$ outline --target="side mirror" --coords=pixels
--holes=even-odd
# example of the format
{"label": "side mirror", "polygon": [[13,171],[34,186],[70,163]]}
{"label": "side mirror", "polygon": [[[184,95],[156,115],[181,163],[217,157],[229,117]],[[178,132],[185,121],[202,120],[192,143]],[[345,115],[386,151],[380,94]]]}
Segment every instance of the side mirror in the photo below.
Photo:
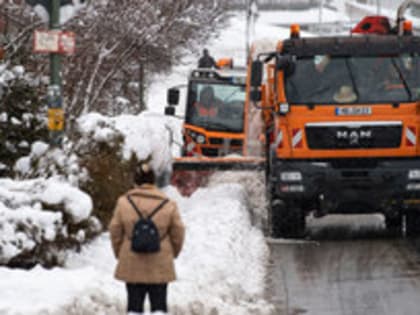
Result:
{"label": "side mirror", "polygon": [[167,95],[167,103],[172,106],[174,106],[178,105],[179,101],[180,93],[179,89],[173,88],[172,88],[168,90]]}
{"label": "side mirror", "polygon": [[256,102],[257,102],[261,101],[262,97],[260,88],[262,83],[263,69],[263,64],[260,60],[256,60],[252,62],[251,67],[251,82],[250,97],[251,101]]}
{"label": "side mirror", "polygon": [[165,109],[165,115],[170,116],[174,116],[175,114],[175,107],[171,106],[166,106]]}
{"label": "side mirror", "polygon": [[252,88],[258,88],[261,86],[262,82],[263,68],[263,64],[261,61],[257,60],[256,60],[252,62],[251,69],[251,84]]}

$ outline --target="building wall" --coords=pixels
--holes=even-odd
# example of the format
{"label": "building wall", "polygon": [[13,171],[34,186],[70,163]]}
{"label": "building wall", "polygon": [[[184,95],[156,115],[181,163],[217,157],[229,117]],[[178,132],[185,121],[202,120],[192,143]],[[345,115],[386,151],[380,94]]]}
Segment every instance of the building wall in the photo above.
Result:
{"label": "building wall", "polygon": [[[384,8],[391,9],[396,9],[402,1],[403,0],[379,0],[380,5]],[[357,0],[355,1],[364,4],[368,4],[376,6],[378,4],[378,0]]]}
{"label": "building wall", "polygon": [[[317,5],[320,0],[256,0],[258,7],[260,10],[283,9],[306,9]],[[236,9],[245,9],[246,4],[247,0],[232,0],[228,2]]]}

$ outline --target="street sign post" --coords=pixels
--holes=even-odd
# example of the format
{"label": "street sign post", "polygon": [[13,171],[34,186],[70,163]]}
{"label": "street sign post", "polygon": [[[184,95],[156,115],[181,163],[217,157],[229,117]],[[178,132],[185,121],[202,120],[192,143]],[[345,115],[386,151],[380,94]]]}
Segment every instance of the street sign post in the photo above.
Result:
{"label": "street sign post", "polygon": [[[51,72],[50,88],[48,92],[48,98],[52,97],[51,98],[52,102],[48,104],[49,108],[62,108],[61,76],[60,74],[61,70],[61,56],[57,53],[50,53],[50,74]],[[50,30],[60,32],[60,0],[50,0],[49,3],[50,7],[49,14]],[[50,130],[50,144],[57,146],[61,146],[62,142],[63,134],[63,130]]]}

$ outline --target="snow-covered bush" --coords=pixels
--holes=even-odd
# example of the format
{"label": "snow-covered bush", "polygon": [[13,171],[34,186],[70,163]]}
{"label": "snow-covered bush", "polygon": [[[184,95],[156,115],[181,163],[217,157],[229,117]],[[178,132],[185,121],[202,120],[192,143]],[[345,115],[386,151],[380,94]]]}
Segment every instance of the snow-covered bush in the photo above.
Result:
{"label": "snow-covered bush", "polygon": [[80,166],[80,159],[73,151],[73,144],[66,139],[62,148],[52,147],[47,143],[40,141],[33,143],[31,147],[31,151],[29,155],[21,158],[17,161],[14,167],[15,174],[20,178],[25,179],[59,177],[60,179],[78,187],[88,180],[88,174],[86,169]]}
{"label": "snow-covered bush", "polygon": [[0,161],[1,165],[0,170],[0,174],[7,175],[12,174],[13,165],[18,158],[28,154],[31,148],[31,144],[38,140],[47,139],[46,119],[46,109],[42,102],[39,92],[39,82],[33,80],[29,74],[25,74],[25,70],[21,66],[9,67],[3,64],[0,68]]}
{"label": "snow-covered bush", "polygon": [[91,216],[92,204],[90,197],[76,188],[56,178],[51,178],[47,180],[41,179],[18,181],[7,179],[0,179],[0,265],[7,265],[23,267],[40,263],[46,266],[60,264],[61,254],[64,249],[78,247],[88,239],[100,231],[101,225],[98,220]]}
{"label": "snow-covered bush", "polygon": [[133,186],[134,167],[139,161],[150,160],[153,167],[161,182],[167,181],[167,177],[170,172],[169,166],[171,159],[171,155],[169,143],[171,134],[166,128],[166,118],[148,113],[143,113],[139,115],[125,115],[111,118],[96,113],[92,113],[81,117],[78,121],[78,134],[74,149],[80,160],[80,165],[87,170],[90,179],[81,185],[82,189],[90,194],[94,203],[94,213],[106,224],[111,216],[117,197]]}

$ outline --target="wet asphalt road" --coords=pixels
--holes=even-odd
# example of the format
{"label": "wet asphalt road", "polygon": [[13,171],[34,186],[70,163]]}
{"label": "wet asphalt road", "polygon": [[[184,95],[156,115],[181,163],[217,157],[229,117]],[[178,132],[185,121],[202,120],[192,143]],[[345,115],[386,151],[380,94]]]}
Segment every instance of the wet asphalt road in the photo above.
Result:
{"label": "wet asphalt road", "polygon": [[309,239],[304,241],[281,240],[269,241],[271,252],[271,259],[269,268],[268,295],[278,308],[276,314],[295,315],[299,314],[312,315],[420,315],[420,247],[414,240],[407,240],[396,235],[388,235],[383,227],[383,219],[377,216],[363,217],[327,217],[321,220],[310,220],[309,225]]}

